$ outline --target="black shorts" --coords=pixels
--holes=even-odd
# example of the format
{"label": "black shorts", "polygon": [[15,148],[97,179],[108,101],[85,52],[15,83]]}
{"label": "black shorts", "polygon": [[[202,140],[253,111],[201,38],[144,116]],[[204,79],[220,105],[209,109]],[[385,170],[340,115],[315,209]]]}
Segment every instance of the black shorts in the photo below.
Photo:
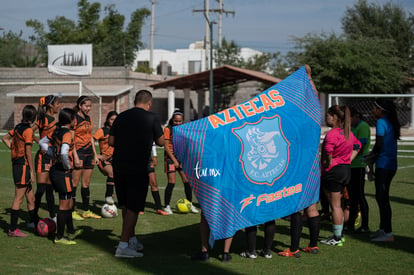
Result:
{"label": "black shorts", "polygon": [[35,156],[35,160],[34,164],[36,173],[40,173],[49,172],[52,165],[52,159],[46,154],[41,153],[40,149],[36,154]]}
{"label": "black shorts", "polygon": [[74,168],[77,169],[93,169],[94,167],[93,163],[94,159],[94,157],[93,153],[85,153],[78,151],[78,155],[80,163],[80,168]]}
{"label": "black shorts", "polygon": [[174,165],[174,163],[171,159],[167,158],[166,158],[164,162],[165,173],[169,174],[170,173],[174,173],[178,171],[183,170],[179,167],[180,168],[176,168]]}
{"label": "black shorts", "polygon": [[57,166],[52,166],[50,170],[49,175],[52,185],[55,191],[61,194],[71,193],[73,190],[72,178],[72,174],[70,170],[65,170],[57,168],[55,167]]}
{"label": "black shorts", "polygon": [[14,164],[12,165],[12,169],[14,184],[17,185],[28,185],[30,182],[30,168],[28,165],[24,164]]}
{"label": "black shorts", "polygon": [[125,207],[130,210],[137,212],[144,211],[147,193],[148,192],[149,180],[147,169],[141,169],[141,171],[121,171],[114,169],[114,176],[115,188],[118,201],[118,205],[121,207]]}
{"label": "black shorts", "polygon": [[106,159],[100,159],[98,165],[99,170],[104,174],[104,168],[107,166],[112,166],[112,157],[110,157]]}
{"label": "black shorts", "polygon": [[322,175],[321,180],[321,186],[326,190],[330,192],[341,192],[341,194],[344,190],[345,186],[349,184],[351,176],[351,170],[350,165],[343,164],[332,167],[329,171]]}

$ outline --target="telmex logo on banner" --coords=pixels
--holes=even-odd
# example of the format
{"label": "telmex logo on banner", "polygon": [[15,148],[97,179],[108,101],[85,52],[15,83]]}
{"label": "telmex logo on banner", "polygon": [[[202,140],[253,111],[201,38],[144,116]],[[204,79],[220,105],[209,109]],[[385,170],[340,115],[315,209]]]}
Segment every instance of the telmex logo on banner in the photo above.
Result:
{"label": "telmex logo on banner", "polygon": [[308,78],[304,66],[283,81],[247,101],[202,119],[181,125],[173,128],[173,140],[174,152],[183,166],[183,170],[188,177],[194,193],[210,226],[211,240],[223,239],[233,236],[238,230],[292,214],[318,201],[320,182],[319,152],[322,112],[318,98]]}
{"label": "telmex logo on banner", "polygon": [[49,72],[61,75],[90,75],[92,72],[92,44],[85,44],[79,45],[73,44],[75,45],[48,45],[48,68]]}

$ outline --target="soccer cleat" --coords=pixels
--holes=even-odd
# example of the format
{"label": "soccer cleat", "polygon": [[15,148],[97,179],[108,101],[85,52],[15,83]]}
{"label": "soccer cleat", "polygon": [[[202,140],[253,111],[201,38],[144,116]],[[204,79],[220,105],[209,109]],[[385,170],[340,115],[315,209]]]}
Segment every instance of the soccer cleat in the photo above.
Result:
{"label": "soccer cleat", "polygon": [[118,246],[116,251],[115,253],[115,257],[122,258],[132,258],[143,257],[144,254],[140,252],[138,252],[129,247],[129,246],[124,249],[122,249]]}
{"label": "soccer cleat", "polygon": [[291,248],[288,248],[283,251],[278,253],[279,256],[290,257],[294,257],[299,258],[301,256],[300,253],[299,249],[293,252],[289,249]]}
{"label": "soccer cleat", "polygon": [[113,197],[112,196],[109,196],[105,197],[105,202],[108,204],[113,205],[114,203]]}
{"label": "soccer cleat", "polygon": [[50,217],[48,218],[52,220],[56,223],[54,224],[57,224],[57,216],[52,217],[54,218]]}
{"label": "soccer cleat", "polygon": [[224,252],[222,255],[221,260],[223,262],[227,262],[231,261],[232,257],[231,256],[228,252]]}
{"label": "soccer cleat", "polygon": [[371,239],[372,242],[393,242],[394,240],[394,238],[392,232],[386,233],[384,231],[384,234]]}
{"label": "soccer cleat", "polygon": [[139,215],[144,215],[145,212],[143,211],[139,211]]}
{"label": "soccer cleat", "polygon": [[207,251],[201,251],[197,253],[192,256],[191,255],[191,260],[196,261],[208,261],[209,259],[209,255]]}
{"label": "soccer cleat", "polygon": [[134,238],[133,242],[131,239],[128,243],[128,246],[132,249],[136,251],[142,251],[144,249],[144,245],[137,239],[136,238],[136,242]]}
{"label": "soccer cleat", "polygon": [[246,251],[240,253],[240,256],[245,258],[256,259],[257,257],[257,255],[255,251],[251,252],[250,252],[246,250]]}
{"label": "soccer cleat", "polygon": [[159,209],[155,211],[157,212],[156,213],[160,215],[167,216],[165,215],[170,215],[168,213],[160,209]]}
{"label": "soccer cleat", "polygon": [[271,250],[262,250],[260,254],[262,256],[266,258],[266,259],[270,259],[272,258],[272,254]]}
{"label": "soccer cleat", "polygon": [[319,241],[323,244],[334,246],[343,246],[343,243],[341,239],[337,240],[336,240],[334,236],[331,236],[329,237],[325,240],[323,240]]}
{"label": "soccer cleat", "polygon": [[76,241],[70,240],[67,238],[61,237],[63,238],[57,239],[57,237],[54,241],[55,244],[72,245],[76,245],[78,243],[74,242]]}
{"label": "soccer cleat", "polygon": [[83,221],[84,219],[77,211],[73,211],[72,214],[72,219],[78,221]]}
{"label": "soccer cleat", "polygon": [[82,213],[82,215],[83,218],[88,218],[101,219],[101,216],[98,215],[89,210],[88,210]]}
{"label": "soccer cleat", "polygon": [[68,234],[68,238],[69,240],[73,240],[75,239],[83,233],[85,231],[82,229],[78,229],[73,232],[75,233],[70,233]]}
{"label": "soccer cleat", "polygon": [[319,252],[319,248],[317,247],[311,247],[309,246],[301,250],[307,253],[318,254]]}
{"label": "soccer cleat", "polygon": [[23,233],[18,229],[16,229],[13,231],[9,230],[8,232],[8,236],[13,237],[28,237],[28,235]]}
{"label": "soccer cleat", "polygon": [[170,205],[167,205],[164,209],[165,212],[169,215],[173,214],[172,210],[171,209]]}
{"label": "soccer cleat", "polygon": [[195,213],[195,214],[199,213],[198,209],[191,203],[190,212]]}
{"label": "soccer cleat", "polygon": [[385,233],[383,229],[378,229],[378,230],[371,234],[370,233],[370,238],[374,238],[384,235]]}

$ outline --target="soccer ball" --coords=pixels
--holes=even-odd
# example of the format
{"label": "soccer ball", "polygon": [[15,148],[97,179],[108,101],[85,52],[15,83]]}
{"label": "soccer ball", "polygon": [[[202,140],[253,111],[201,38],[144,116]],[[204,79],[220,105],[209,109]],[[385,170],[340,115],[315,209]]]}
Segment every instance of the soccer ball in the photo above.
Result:
{"label": "soccer ball", "polygon": [[176,207],[179,213],[188,213],[190,211],[191,207],[191,202],[186,199],[179,199],[177,202]]}
{"label": "soccer ball", "polygon": [[117,208],[114,203],[112,205],[105,203],[102,207],[101,212],[102,216],[106,218],[113,218],[117,216],[118,216],[118,212]]}
{"label": "soccer ball", "polygon": [[41,236],[46,237],[54,233],[56,229],[56,225],[55,223],[52,219],[46,218],[40,219],[37,225],[37,233]]}

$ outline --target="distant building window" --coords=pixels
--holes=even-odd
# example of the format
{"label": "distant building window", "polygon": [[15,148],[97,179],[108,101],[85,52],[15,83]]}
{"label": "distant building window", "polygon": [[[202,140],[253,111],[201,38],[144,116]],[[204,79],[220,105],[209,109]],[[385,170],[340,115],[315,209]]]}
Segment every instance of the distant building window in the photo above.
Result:
{"label": "distant building window", "polygon": [[188,61],[189,71],[188,69],[189,74],[196,73],[202,72],[201,71],[201,61]]}

